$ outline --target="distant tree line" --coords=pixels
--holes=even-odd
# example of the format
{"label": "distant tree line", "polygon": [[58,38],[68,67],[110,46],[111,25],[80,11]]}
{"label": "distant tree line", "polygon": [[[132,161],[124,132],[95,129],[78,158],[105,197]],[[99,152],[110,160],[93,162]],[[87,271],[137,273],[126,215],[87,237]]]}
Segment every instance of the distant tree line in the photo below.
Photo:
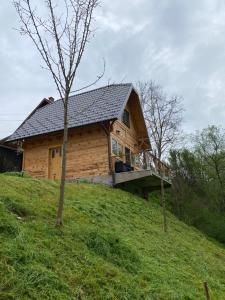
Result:
{"label": "distant tree line", "polygon": [[141,99],[144,114],[154,154],[161,160],[166,160],[170,166],[172,174],[172,188],[166,191],[165,196],[164,193],[163,181],[161,177],[161,187],[160,196],[163,213],[164,231],[167,231],[167,227],[166,208],[170,210],[179,218],[188,224],[196,227],[208,235],[225,244],[225,129],[215,126],[210,126],[189,136],[182,135],[181,128],[183,107],[182,106],[182,97],[175,95],[171,96],[165,93],[162,87],[151,80],[146,82],[139,82],[137,85]]}
{"label": "distant tree line", "polygon": [[210,236],[225,244],[225,129],[214,126],[209,126],[200,132],[196,132],[190,139],[190,147],[177,150],[171,150],[169,159],[173,177],[172,182],[172,189],[167,195],[168,204],[173,213],[188,224],[196,227]]}

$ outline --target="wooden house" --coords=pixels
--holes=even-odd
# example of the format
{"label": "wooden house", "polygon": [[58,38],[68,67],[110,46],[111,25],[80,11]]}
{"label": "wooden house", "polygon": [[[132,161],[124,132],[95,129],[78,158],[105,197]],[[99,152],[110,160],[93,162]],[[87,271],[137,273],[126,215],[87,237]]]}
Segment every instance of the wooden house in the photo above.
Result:
{"label": "wooden house", "polygon": [[[111,185],[115,185],[144,178],[151,179],[146,181],[154,186],[158,177],[158,167],[160,162],[155,159],[151,153],[151,146],[138,94],[132,84],[113,84],[70,97],[68,114],[69,122],[67,162],[67,166],[66,179],[71,181],[79,179],[84,179],[96,182],[101,182]],[[23,170],[33,176],[39,178],[47,178],[55,180],[60,179],[63,130],[63,104],[62,100],[55,101],[51,98],[42,101],[12,135],[7,140],[17,142],[23,149]]]}

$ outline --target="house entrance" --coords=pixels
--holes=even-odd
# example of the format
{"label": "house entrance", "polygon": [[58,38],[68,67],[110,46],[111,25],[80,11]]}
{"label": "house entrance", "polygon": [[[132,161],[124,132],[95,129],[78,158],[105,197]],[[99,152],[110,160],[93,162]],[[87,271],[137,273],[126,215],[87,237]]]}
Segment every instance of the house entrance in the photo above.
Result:
{"label": "house entrance", "polygon": [[61,146],[57,146],[59,147],[56,147],[49,149],[49,179],[55,180],[59,180],[61,176],[61,171],[62,159],[62,155]]}

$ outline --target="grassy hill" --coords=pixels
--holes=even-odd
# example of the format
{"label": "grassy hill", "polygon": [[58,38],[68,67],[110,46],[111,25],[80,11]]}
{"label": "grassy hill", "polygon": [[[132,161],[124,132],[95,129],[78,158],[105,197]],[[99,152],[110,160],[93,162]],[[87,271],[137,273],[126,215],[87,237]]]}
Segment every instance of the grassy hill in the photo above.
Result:
{"label": "grassy hill", "polygon": [[85,184],[67,184],[64,220],[63,230],[55,229],[56,204],[58,189],[58,183],[10,176],[0,174],[0,299],[105,299],[161,299],[165,300],[174,299],[205,299],[203,287],[203,281],[208,282],[212,299],[225,299],[225,248],[194,229],[177,220],[173,215],[169,215],[169,234],[164,234],[162,230],[162,220],[160,208],[155,201],[146,202],[142,199],[125,192],[97,185]]}

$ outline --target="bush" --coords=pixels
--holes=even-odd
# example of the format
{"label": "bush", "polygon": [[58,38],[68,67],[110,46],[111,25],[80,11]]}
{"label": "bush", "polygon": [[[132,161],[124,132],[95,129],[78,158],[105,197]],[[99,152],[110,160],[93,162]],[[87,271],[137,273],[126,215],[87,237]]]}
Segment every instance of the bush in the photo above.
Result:
{"label": "bush", "polygon": [[199,229],[204,232],[211,237],[218,240],[220,242],[225,244],[225,218],[224,216],[217,213],[211,212],[207,210],[204,210],[200,212],[199,211],[200,217],[197,223],[194,225]]}
{"label": "bush", "polygon": [[209,207],[207,207],[209,203],[205,203],[206,201],[205,197],[198,195],[192,190],[189,187],[185,192],[183,197],[179,203],[174,202],[175,195],[167,192],[167,198],[168,208],[176,215],[182,220],[189,225],[193,226],[200,230],[206,234],[210,237],[215,239],[221,243],[225,244],[225,215],[216,211]]}

